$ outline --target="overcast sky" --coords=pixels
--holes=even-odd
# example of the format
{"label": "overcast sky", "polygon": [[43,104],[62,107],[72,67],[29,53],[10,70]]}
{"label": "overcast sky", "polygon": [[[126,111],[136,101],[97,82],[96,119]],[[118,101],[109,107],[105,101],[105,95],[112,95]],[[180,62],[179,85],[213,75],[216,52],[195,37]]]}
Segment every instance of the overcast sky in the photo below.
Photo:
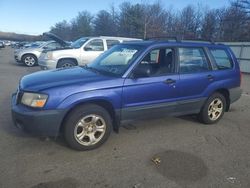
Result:
{"label": "overcast sky", "polygon": [[[146,1],[140,0],[0,0],[0,31],[13,32],[28,34],[40,34],[46,31],[50,30],[51,26],[60,21],[65,20],[69,21],[77,15],[79,11],[87,10],[93,14],[97,13],[100,10],[105,9],[105,10],[109,9],[112,4],[118,8],[121,3],[125,1],[129,1],[132,3],[152,3],[156,1],[144,0]],[[229,0],[165,0],[161,0],[162,4],[167,8],[171,6],[175,9],[181,9],[189,4],[197,5],[199,3],[210,8],[218,8],[229,5]]]}

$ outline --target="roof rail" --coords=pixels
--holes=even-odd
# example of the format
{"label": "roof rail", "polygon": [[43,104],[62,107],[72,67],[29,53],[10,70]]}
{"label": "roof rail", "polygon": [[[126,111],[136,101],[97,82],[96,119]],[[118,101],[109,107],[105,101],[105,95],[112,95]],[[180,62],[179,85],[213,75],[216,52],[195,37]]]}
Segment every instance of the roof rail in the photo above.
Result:
{"label": "roof rail", "polygon": [[175,40],[176,42],[191,41],[198,42],[196,41],[205,42],[209,42],[213,44],[215,43],[214,40],[210,39],[206,39],[200,38],[192,39],[186,38],[188,39],[183,38],[181,39],[180,37],[176,36],[160,36],[158,37],[152,37],[144,39],[146,40],[164,40],[168,42],[170,40]]}
{"label": "roof rail", "polygon": [[212,39],[205,39],[201,38],[191,39],[185,39],[185,38],[181,41],[191,41],[198,42],[196,41],[203,42],[208,42],[213,44],[216,42]]}
{"label": "roof rail", "polygon": [[172,36],[160,36],[156,37],[151,37],[143,39],[145,40],[164,40],[168,41],[171,40],[175,40],[176,42],[180,42],[182,41],[178,38],[180,37]]}
{"label": "roof rail", "polygon": [[121,39],[132,40],[141,40],[143,39],[135,38],[124,37],[114,36],[98,36],[102,38],[115,39],[120,39],[123,40]]}

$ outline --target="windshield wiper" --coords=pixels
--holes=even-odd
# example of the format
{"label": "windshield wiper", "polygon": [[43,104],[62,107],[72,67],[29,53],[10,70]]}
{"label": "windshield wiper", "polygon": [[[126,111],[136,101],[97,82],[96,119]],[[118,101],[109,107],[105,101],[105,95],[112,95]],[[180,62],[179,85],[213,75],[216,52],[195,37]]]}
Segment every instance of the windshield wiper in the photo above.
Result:
{"label": "windshield wiper", "polygon": [[86,64],[82,66],[84,68],[92,71],[96,73],[101,74],[99,70],[95,68],[87,66],[87,64]]}

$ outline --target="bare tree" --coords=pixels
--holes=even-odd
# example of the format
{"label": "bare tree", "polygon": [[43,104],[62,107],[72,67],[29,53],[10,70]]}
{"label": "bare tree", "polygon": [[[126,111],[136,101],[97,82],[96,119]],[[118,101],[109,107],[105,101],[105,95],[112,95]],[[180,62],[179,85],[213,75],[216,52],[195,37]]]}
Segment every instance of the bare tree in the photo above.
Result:
{"label": "bare tree", "polygon": [[139,37],[140,39],[143,35],[143,7],[141,4],[137,4],[133,5],[132,4],[128,2],[125,2],[120,5],[119,24],[119,34],[122,36],[135,37]]}
{"label": "bare tree", "polygon": [[217,32],[219,28],[219,23],[218,10],[213,10],[215,9],[206,11],[204,17],[202,21],[201,30],[201,37],[205,39],[216,39],[217,37]]}
{"label": "bare tree", "polygon": [[63,22],[59,22],[54,25],[56,26],[51,27],[51,32],[56,34],[60,37],[66,40],[71,40],[71,25],[65,20],[61,21]]}
{"label": "bare tree", "polygon": [[96,16],[91,15],[88,11],[82,11],[70,22],[64,21],[56,23],[51,29],[51,31],[67,40],[74,40],[82,36],[99,35],[107,35],[131,37],[144,38],[162,36],[179,36],[183,38],[189,38],[194,39],[202,37],[202,38],[229,41],[250,41],[250,0],[232,0],[230,5],[226,8],[214,9],[205,9],[200,5],[197,6],[189,5],[178,11],[174,10],[170,8],[166,10],[160,1],[151,4],[141,3],[133,4],[129,2],[122,2],[117,12],[113,4],[109,10],[103,10],[98,12]]}
{"label": "bare tree", "polygon": [[93,23],[94,25],[94,33],[97,35],[114,35],[113,28],[113,22],[111,14],[105,10],[100,10],[102,11],[99,11]]}
{"label": "bare tree", "polygon": [[143,30],[144,30],[143,34],[143,38],[159,36],[167,34],[166,33],[166,28],[168,15],[167,11],[162,7],[164,7],[160,2],[156,2],[156,3],[150,5],[146,4],[143,5]]}
{"label": "bare tree", "polygon": [[247,25],[247,19],[248,21],[247,14],[242,8],[239,3],[241,1],[234,1],[229,8],[227,8],[224,14],[221,27],[223,34],[222,38],[220,39],[227,41],[236,41],[243,40],[245,39],[244,32],[245,29]]}
{"label": "bare tree", "polygon": [[183,38],[189,38],[194,39],[199,37],[199,32],[201,21],[201,16],[199,15],[200,13],[194,6],[190,5],[189,5],[184,8],[183,9],[179,14],[176,21],[177,23],[176,31],[178,35],[179,35]]}

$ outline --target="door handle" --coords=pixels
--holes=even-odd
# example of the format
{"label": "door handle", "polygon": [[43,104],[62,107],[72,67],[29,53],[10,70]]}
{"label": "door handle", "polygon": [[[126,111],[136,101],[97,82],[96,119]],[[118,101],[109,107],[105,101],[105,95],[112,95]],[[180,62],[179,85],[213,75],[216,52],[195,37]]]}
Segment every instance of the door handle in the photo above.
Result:
{"label": "door handle", "polygon": [[214,79],[214,76],[210,75],[207,75],[208,80],[211,81]]}
{"label": "door handle", "polygon": [[172,79],[168,79],[163,82],[167,84],[172,84],[176,82],[177,81]]}

